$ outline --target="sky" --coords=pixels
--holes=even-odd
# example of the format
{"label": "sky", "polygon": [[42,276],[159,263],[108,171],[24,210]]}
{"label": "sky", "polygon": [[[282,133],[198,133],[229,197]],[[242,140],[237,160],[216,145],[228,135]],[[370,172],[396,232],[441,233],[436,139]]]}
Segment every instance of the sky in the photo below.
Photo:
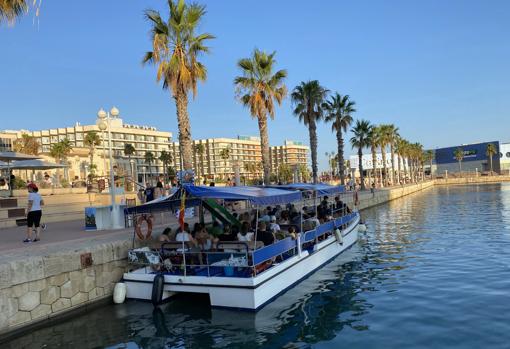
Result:
{"label": "sky", "polygon": [[[212,33],[217,38],[210,43],[211,54],[200,58],[208,70],[208,80],[199,86],[197,98],[191,101],[189,108],[193,138],[232,137],[239,135],[258,135],[257,123],[235,98],[233,80],[240,72],[236,66],[238,59],[250,56],[255,47],[269,52],[276,51],[277,69],[288,69],[286,84],[290,91],[302,81],[318,79],[328,90],[350,95],[357,105],[356,119],[366,119],[373,123],[394,123],[404,138],[431,148],[491,140],[510,141],[508,131],[510,103],[510,1],[433,0],[429,1],[405,0],[312,1],[272,0],[243,1],[235,0],[200,1],[208,10],[199,31]],[[77,121],[86,124],[95,123],[98,108],[118,107],[125,122],[153,126],[178,134],[174,102],[155,80],[155,67],[140,65],[144,52],[150,50],[149,25],[142,13],[148,8],[160,10],[167,17],[166,1],[146,0],[70,1],[54,0],[42,2],[39,18],[30,13],[12,26],[0,25],[0,129],[23,129],[36,130],[73,125]],[[287,97],[269,125],[270,144],[277,145],[288,139],[309,143],[307,129],[293,116],[291,103]],[[336,139],[329,125],[322,123],[318,127],[320,169],[327,169],[326,152],[336,151]],[[347,145],[347,156],[355,152]]]}

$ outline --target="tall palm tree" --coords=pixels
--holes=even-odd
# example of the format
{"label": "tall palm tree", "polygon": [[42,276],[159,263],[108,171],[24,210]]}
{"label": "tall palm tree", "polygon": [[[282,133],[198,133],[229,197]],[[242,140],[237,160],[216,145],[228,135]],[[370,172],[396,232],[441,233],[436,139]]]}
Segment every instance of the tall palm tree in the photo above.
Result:
{"label": "tall palm tree", "polygon": [[384,179],[385,184],[387,183],[388,179],[388,173],[386,165],[386,149],[389,144],[390,144],[392,137],[391,139],[392,131],[390,125],[384,124],[383,124],[379,126],[380,136],[379,141],[379,145],[381,152],[383,165]]}
{"label": "tall palm tree", "polygon": [[433,175],[432,171],[432,167],[433,163],[434,155],[435,154],[433,150],[430,149],[426,151],[426,158],[429,162],[430,170],[430,176],[432,180],[432,175]]}
{"label": "tall palm tree", "polygon": [[487,145],[486,154],[489,158],[490,164],[490,170],[492,176],[493,168],[493,157],[497,152],[495,145],[492,143],[490,143]]}
{"label": "tall palm tree", "polygon": [[355,102],[350,100],[348,95],[343,96],[336,92],[326,103],[326,110],[327,114],[324,121],[332,123],[332,131],[336,131],[336,134],[338,150],[337,149],[339,170],[341,185],[345,185],[344,151],[344,140],[343,135],[351,124],[353,120],[352,115],[356,110],[355,107]]}
{"label": "tall palm tree", "polygon": [[[405,140],[399,136],[396,140],[395,147],[395,152],[397,156],[397,171],[398,175],[397,177],[399,182],[401,181],[402,171],[402,166],[406,164],[402,163],[404,162],[403,155],[405,151]],[[404,181],[405,183],[405,179],[404,177]]]}
{"label": "tall palm tree", "polygon": [[192,157],[193,153],[190,122],[188,111],[188,96],[191,91],[194,98],[197,93],[197,85],[199,81],[206,81],[207,71],[204,65],[198,61],[199,55],[210,52],[205,42],[215,37],[209,33],[197,34],[196,32],[206,12],[205,6],[194,3],[186,4],[184,0],[168,0],[170,16],[165,22],[158,11],[148,10],[144,14],[151,24],[152,51],[147,52],[143,59],[143,63],[151,63],[157,66],[157,81],[163,81],[163,89],[170,89],[171,93],[176,105],[179,134],[179,144],[185,170],[192,169]]}
{"label": "tall palm tree", "polygon": [[365,120],[357,120],[353,129],[352,130],[353,136],[350,141],[352,148],[357,148],[358,158],[359,163],[358,167],[360,174],[360,178],[361,190],[365,189],[363,169],[362,161],[363,153],[363,148],[370,146],[370,138],[369,140],[371,126],[369,121]]}
{"label": "tall palm tree", "polygon": [[275,114],[275,101],[280,105],[287,94],[287,90],[284,81],[287,76],[287,70],[281,70],[274,72],[274,67],[276,62],[274,57],[276,52],[269,54],[259,50],[255,49],[251,57],[240,59],[237,64],[243,75],[235,78],[234,83],[236,87],[236,94],[242,104],[250,109],[250,113],[252,117],[257,118],[261,141],[262,161],[264,176],[264,184],[270,184],[270,157],[267,124],[267,114],[273,119]]}
{"label": "tall palm tree", "polygon": [[388,142],[390,147],[391,161],[391,172],[390,179],[392,183],[395,181],[395,165],[394,161],[395,155],[395,148],[396,142],[399,136],[398,130],[400,130],[392,124],[389,124],[385,129]]}
{"label": "tall palm tree", "polygon": [[[371,125],[368,138],[369,138],[370,148],[372,159],[372,176],[374,181],[375,181],[377,174],[377,147],[379,146],[380,138],[380,131],[379,127],[375,125]],[[382,173],[380,172],[381,176],[379,178],[382,184]]]}
{"label": "tall palm tree", "polygon": [[462,168],[461,163],[464,157],[464,152],[463,148],[459,147],[454,152],[454,156],[457,161],[458,161],[459,165],[459,169],[460,175],[462,172]]}
{"label": "tall palm tree", "polygon": [[[54,158],[56,162],[60,164],[64,164],[67,162],[67,158],[71,152],[72,150],[72,145],[68,138],[64,139],[51,145],[50,150],[50,155]],[[57,169],[58,176],[56,177],[60,177],[60,169]]]}
{"label": "tall palm tree", "polygon": [[200,166],[199,166],[201,174],[205,181],[204,164],[204,159],[203,157],[205,152],[205,148],[204,144],[200,143],[195,145],[195,151],[199,156]]}
{"label": "tall palm tree", "polygon": [[149,176],[151,183],[152,181],[152,171],[151,166],[154,161],[155,161],[155,157],[153,153],[149,151],[150,152],[146,152],[144,158],[145,163],[149,164],[148,165],[149,171]]}
{"label": "tall palm tree", "polygon": [[162,150],[158,159],[163,163],[164,177],[166,182],[168,183],[169,173],[169,166],[173,160],[172,154],[164,150]]}
{"label": "tall palm tree", "polygon": [[308,127],[310,143],[312,164],[312,173],[313,183],[318,183],[317,150],[317,131],[316,133],[317,122],[323,118],[326,105],[325,102],[326,97],[329,91],[318,83],[320,82],[316,80],[305,82],[301,82],[301,84],[295,87],[291,95],[292,102],[294,106],[293,113]]}
{"label": "tall palm tree", "polygon": [[84,138],[84,145],[88,147],[89,149],[90,164],[91,174],[94,174],[94,170],[96,166],[94,163],[94,155],[96,147],[101,145],[101,139],[99,135],[96,131],[91,131],[87,132]]}

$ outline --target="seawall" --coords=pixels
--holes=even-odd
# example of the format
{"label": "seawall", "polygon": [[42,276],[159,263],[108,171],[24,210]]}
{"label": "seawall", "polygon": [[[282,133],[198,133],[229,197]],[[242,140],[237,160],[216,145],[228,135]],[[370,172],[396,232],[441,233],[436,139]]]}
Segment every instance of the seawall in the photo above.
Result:
{"label": "seawall", "polygon": [[[64,315],[103,300],[110,299],[116,282],[120,280],[127,267],[127,252],[132,246],[132,238],[130,234],[109,233],[99,237],[68,241],[49,245],[43,245],[33,249],[14,250],[0,255],[0,341],[28,326],[35,325]],[[434,181],[379,190],[374,193],[366,192],[359,194],[359,208],[363,209],[384,203],[434,186]],[[350,196],[344,198],[348,204],[352,205],[354,197]]]}

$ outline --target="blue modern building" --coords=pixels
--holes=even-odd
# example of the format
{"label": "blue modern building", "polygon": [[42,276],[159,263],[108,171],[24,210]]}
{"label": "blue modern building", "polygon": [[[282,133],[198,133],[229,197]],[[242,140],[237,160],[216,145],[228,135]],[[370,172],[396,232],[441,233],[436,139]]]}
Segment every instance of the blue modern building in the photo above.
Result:
{"label": "blue modern building", "polygon": [[452,172],[459,172],[459,162],[455,157],[455,151],[459,148],[463,150],[464,156],[461,162],[462,171],[476,172],[475,171],[481,172],[490,171],[490,161],[487,155],[487,146],[492,143],[496,147],[496,152],[492,159],[493,171],[500,172],[501,167],[500,166],[500,141],[493,141],[491,142],[487,142],[471,144],[466,144],[457,146],[435,149],[435,163],[436,167],[434,172],[439,175],[445,173],[445,171]]}

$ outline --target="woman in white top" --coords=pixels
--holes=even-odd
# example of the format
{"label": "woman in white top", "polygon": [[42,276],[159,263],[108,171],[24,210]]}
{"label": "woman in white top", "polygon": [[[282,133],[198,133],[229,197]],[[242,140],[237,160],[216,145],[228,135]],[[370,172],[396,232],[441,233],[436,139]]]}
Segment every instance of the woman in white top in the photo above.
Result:
{"label": "woman in white top", "polygon": [[243,222],[241,227],[241,231],[237,234],[237,237],[238,241],[253,241],[254,236],[253,232],[250,232],[250,226],[248,222]]}
{"label": "woman in white top", "polygon": [[42,211],[41,206],[45,205],[41,196],[38,192],[38,187],[34,183],[30,183],[27,187],[29,193],[28,197],[27,218],[27,238],[22,242],[28,243],[32,242],[32,231],[33,227],[37,228],[36,229],[36,236],[33,241],[36,242],[40,240],[40,223],[42,215]]}

